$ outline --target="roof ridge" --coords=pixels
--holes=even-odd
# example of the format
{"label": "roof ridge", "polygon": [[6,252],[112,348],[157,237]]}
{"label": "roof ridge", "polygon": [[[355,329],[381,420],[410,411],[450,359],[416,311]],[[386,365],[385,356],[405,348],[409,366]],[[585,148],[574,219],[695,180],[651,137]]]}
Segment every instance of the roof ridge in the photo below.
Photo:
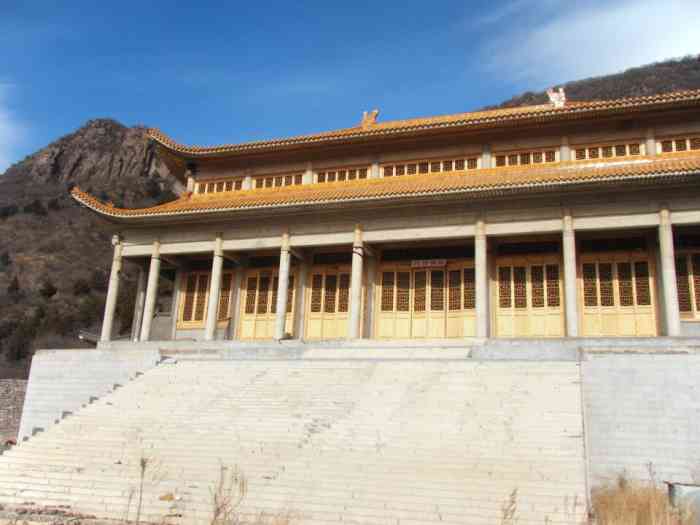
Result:
{"label": "roof ridge", "polygon": [[173,152],[188,156],[200,156],[258,151],[316,143],[331,142],[340,140],[397,134],[425,129],[432,129],[455,126],[484,127],[529,119],[561,118],[569,115],[579,119],[585,111],[589,111],[593,114],[600,111],[614,112],[623,109],[637,110],[655,104],[690,102],[700,102],[700,89],[696,89],[616,99],[581,101],[567,101],[561,108],[550,104],[542,104],[504,108],[500,108],[442,115],[395,120],[301,135],[211,146],[186,145],[179,143],[157,128],[148,128],[148,137]]}

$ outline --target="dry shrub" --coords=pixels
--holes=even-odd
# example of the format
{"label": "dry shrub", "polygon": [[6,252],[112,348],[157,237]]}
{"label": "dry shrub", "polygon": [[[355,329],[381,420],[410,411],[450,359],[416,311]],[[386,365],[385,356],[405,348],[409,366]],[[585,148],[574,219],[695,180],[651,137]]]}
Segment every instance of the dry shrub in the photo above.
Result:
{"label": "dry shrub", "polygon": [[262,513],[253,518],[243,517],[240,512],[240,507],[248,492],[248,486],[246,478],[236,467],[230,468],[223,465],[220,468],[219,477],[215,486],[211,489],[212,499],[212,518],[209,525],[291,525],[291,519],[289,514],[272,514]]}
{"label": "dry shrub", "polygon": [[592,490],[592,501],[593,511],[598,525],[694,525],[693,513],[688,509],[677,509],[671,505],[665,487],[660,487],[652,480],[645,483],[630,481],[623,474],[613,483]]}

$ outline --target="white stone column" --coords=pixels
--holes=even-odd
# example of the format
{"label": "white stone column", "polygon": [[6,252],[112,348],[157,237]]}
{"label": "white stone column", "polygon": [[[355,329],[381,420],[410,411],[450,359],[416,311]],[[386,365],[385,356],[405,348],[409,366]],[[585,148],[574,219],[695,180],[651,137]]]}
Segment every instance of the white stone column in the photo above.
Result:
{"label": "white stone column", "polygon": [[481,168],[492,168],[492,159],[491,144],[485,144],[482,146],[481,163]]}
{"label": "white stone column", "polygon": [[143,317],[141,331],[140,341],[148,341],[150,337],[152,323],[155,311],[158,289],[160,270],[160,241],[154,241],[153,248],[150,264]]}
{"label": "white stone column", "polygon": [[106,300],[100,340],[104,342],[110,341],[112,333],[114,317],[118,295],[122,265],[122,246],[121,239],[115,235],[112,240],[114,248],[113,258],[110,275]]}
{"label": "white stone column", "polygon": [[368,178],[374,179],[376,178],[380,178],[380,168],[378,160],[376,160],[371,163],[370,168],[368,175]]}
{"label": "white stone column", "polygon": [[578,337],[578,303],[576,279],[576,248],[575,233],[573,227],[573,221],[570,213],[568,210],[564,212],[562,240],[564,279],[565,314],[566,324],[566,335],[569,337]]}
{"label": "white stone column", "polygon": [[560,160],[562,162],[571,160],[571,149],[569,144],[569,140],[567,136],[563,136],[561,140],[560,151]]}
{"label": "white stone column", "polygon": [[363,256],[367,257],[367,264],[365,265],[367,268],[365,302],[364,331],[364,338],[374,338],[374,311],[376,278],[377,268],[377,256],[365,250]]}
{"label": "white stone column", "polygon": [[354,239],[352,250],[352,261],[350,291],[350,308],[348,320],[348,329],[347,333],[349,339],[355,339],[361,337],[362,288],[363,266],[364,251],[362,233],[361,227],[358,224],[355,228]]}
{"label": "white stone column", "polygon": [[675,266],[675,257],[671,217],[668,208],[665,207],[660,210],[659,239],[664,305],[664,317],[666,329],[666,335],[671,336],[681,336],[681,331],[680,315],[677,291],[677,280]]}
{"label": "white stone column", "polygon": [[285,334],[286,314],[286,310],[289,280],[290,265],[289,234],[284,232],[282,239],[282,243],[280,253],[280,259],[278,275],[278,283],[277,296],[276,313],[274,329],[274,339],[279,341],[284,338]]}
{"label": "white stone column", "polygon": [[477,337],[484,338],[489,337],[489,296],[488,291],[489,285],[488,274],[487,243],[484,220],[478,220],[476,224],[475,233],[475,285],[476,317],[476,333]]}
{"label": "white stone column", "polygon": [[215,340],[218,317],[218,309],[220,296],[223,262],[223,242],[222,235],[218,234],[215,241],[209,290],[209,294],[204,337],[205,341],[210,341]]}
{"label": "white stone column", "polygon": [[646,132],[645,143],[646,155],[657,155],[657,150],[655,134],[655,129],[650,127]]}
{"label": "white stone column", "polygon": [[145,266],[140,264],[137,284],[137,288],[135,301],[134,312],[132,323],[132,341],[137,342],[139,339],[144,310],[146,291],[147,275],[145,270]]}
{"label": "white stone column", "polygon": [[306,185],[307,184],[313,184],[314,182],[314,175],[311,162],[308,162],[305,170],[302,176],[302,184]]}

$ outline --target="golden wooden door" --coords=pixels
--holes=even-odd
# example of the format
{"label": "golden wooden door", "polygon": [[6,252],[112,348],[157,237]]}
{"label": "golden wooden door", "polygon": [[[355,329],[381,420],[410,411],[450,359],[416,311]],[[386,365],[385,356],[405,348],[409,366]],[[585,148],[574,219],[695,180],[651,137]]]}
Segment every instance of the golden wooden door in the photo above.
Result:
{"label": "golden wooden door", "polygon": [[522,256],[499,258],[496,271],[497,280],[495,318],[496,337],[561,337],[564,333],[564,319],[562,301],[562,288],[560,266],[557,256]]}
{"label": "golden wooden door", "polygon": [[582,332],[583,336],[608,337],[625,336],[629,337],[642,336],[654,336],[658,334],[655,306],[655,268],[652,260],[647,254],[631,253],[586,254],[581,257],[580,270],[580,294],[582,298]]}
{"label": "golden wooden door", "polygon": [[337,267],[321,267],[315,266],[312,271],[310,277],[306,314],[306,339],[335,339],[347,337],[350,282],[350,268],[345,266]]}
{"label": "golden wooden door", "polygon": [[[243,299],[241,303],[241,316],[239,334],[240,339],[265,339],[273,337],[276,314],[278,283],[277,269],[252,269],[248,271],[242,284],[243,288]],[[285,328],[285,333],[291,336],[293,330],[294,304],[294,288],[295,276],[290,271],[287,299],[287,305]]]}
{"label": "golden wooden door", "polygon": [[466,263],[455,263],[445,268],[421,268],[413,269],[407,264],[390,266],[385,264],[380,273],[376,328],[377,337],[388,339],[416,338],[420,339],[473,336],[475,332],[473,267],[467,268]]}

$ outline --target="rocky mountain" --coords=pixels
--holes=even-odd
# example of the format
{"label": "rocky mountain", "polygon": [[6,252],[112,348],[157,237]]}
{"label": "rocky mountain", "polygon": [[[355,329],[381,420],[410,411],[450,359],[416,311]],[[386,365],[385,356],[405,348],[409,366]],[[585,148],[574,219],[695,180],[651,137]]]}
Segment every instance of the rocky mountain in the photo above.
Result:
{"label": "rocky mountain", "polygon": [[[17,358],[29,355],[36,347],[77,345],[76,334],[80,328],[98,332],[111,260],[111,226],[80,207],[69,197],[68,190],[76,184],[102,198],[126,206],[144,206],[172,199],[181,188],[155,154],[154,147],[147,142],[144,127],[129,128],[109,119],[91,120],[77,131],[60,139],[9,168],[0,178],[0,323],[0,348],[6,357]],[[120,300],[119,319],[126,330],[130,326],[132,305],[128,306],[134,286],[125,285]],[[125,277],[128,282],[134,278],[133,269],[126,267]]]}
{"label": "rocky mountain", "polygon": [[[155,154],[153,146],[147,143],[143,127],[128,128],[110,119],[91,120],[75,132],[60,139],[11,167],[0,179],[0,354],[11,359],[24,358],[40,347],[78,346],[76,336],[78,329],[99,330],[111,260],[110,227],[93,214],[77,206],[68,195],[69,188],[75,184],[105,200],[129,207],[147,205],[172,199],[182,189]],[[565,83],[568,98],[573,100],[614,98],[700,88],[700,57],[694,56],[631,69],[618,74]],[[135,273],[127,264],[118,309],[118,327],[128,331],[131,321]],[[546,94],[530,92],[508,100],[501,106],[513,106],[547,102]]]}

